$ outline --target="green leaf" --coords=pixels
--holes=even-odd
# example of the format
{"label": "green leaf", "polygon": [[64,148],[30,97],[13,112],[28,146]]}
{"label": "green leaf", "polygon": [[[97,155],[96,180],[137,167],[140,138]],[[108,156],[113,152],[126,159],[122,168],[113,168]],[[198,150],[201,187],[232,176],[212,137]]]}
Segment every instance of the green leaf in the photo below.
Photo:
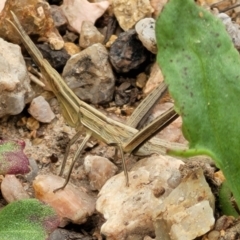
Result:
{"label": "green leaf", "polygon": [[59,225],[59,220],[56,214],[53,209],[49,206],[42,203],[36,199],[28,199],[15,202],[9,204],[0,211],[0,240],[42,240],[47,239],[49,233],[55,229]]}
{"label": "green leaf", "polygon": [[5,140],[0,139],[0,173],[1,175],[10,174],[25,174],[29,172],[30,170],[29,165],[29,161],[23,151],[25,144],[23,141]]}
{"label": "green leaf", "polygon": [[232,201],[231,200],[231,192],[226,182],[223,182],[219,191],[219,204],[223,214],[225,215],[232,216],[237,218],[239,214],[237,212],[233,205]]}
{"label": "green leaf", "polygon": [[175,101],[175,107],[177,112],[182,116],[183,122],[183,131],[184,135],[189,142],[189,150],[177,153],[186,156],[190,156],[202,154],[208,155],[213,158],[216,164],[223,172],[232,191],[238,205],[240,207],[240,179],[239,175],[240,167],[240,106],[239,102],[240,96],[240,62],[239,53],[235,49],[222,23],[213,15],[195,4],[193,0],[169,0],[157,21],[156,31],[158,50],[158,55],[157,60],[163,73],[166,82],[169,86],[170,92]]}

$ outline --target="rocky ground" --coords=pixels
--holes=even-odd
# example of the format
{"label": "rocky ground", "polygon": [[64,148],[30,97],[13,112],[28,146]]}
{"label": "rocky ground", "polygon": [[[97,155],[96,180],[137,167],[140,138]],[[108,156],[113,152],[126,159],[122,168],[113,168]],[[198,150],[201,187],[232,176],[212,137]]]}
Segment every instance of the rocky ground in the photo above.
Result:
{"label": "rocky ground", "polygon": [[[10,201],[24,197],[36,197],[54,206],[63,220],[60,227],[51,234],[50,239],[102,239],[104,234],[109,239],[203,239],[239,239],[239,222],[230,217],[222,216],[218,202],[218,189],[222,181],[221,174],[211,161],[204,159],[191,161],[185,165],[183,161],[169,156],[152,155],[144,159],[138,156],[126,154],[126,163],[129,171],[130,187],[126,188],[120,153],[115,157],[115,147],[107,145],[93,137],[88,143],[74,167],[70,180],[71,184],[63,191],[54,194],[53,190],[62,185],[64,180],[57,176],[60,170],[67,144],[76,132],[65,120],[58,102],[54,95],[38,84],[39,80],[45,82],[36,66],[25,52],[23,52],[30,74],[30,78],[19,49],[11,51],[15,54],[6,62],[7,56],[0,61],[12,70],[10,79],[3,77],[0,81],[1,92],[0,101],[0,137],[4,139],[22,139],[27,144],[24,151],[30,161],[31,171],[28,175],[15,177],[2,176],[2,189],[1,206],[5,206]],[[154,19],[159,13],[165,1],[143,1],[140,8],[137,3],[123,13],[120,9],[127,5],[128,1],[120,0],[110,6],[108,1],[84,2],[79,10],[77,0],[73,4],[49,1],[51,9],[45,1],[39,5],[34,1],[28,0],[25,7],[19,7],[18,3],[7,2],[0,16],[0,35],[3,39],[20,44],[12,29],[6,24],[6,20],[10,15],[9,10],[14,10],[20,19],[24,28],[34,41],[37,35],[43,43],[37,44],[43,55],[62,75],[67,83],[76,95],[110,118],[125,123],[138,104],[163,80],[160,70],[155,63],[156,43],[152,40],[154,31]],[[181,119],[179,118],[157,135],[159,138],[175,143],[187,144],[181,132]],[[237,25],[232,25],[231,18],[238,22],[238,8],[229,12],[230,18],[225,15],[220,16],[230,32],[235,32],[232,36],[237,49],[239,32]],[[155,107],[147,121],[147,123],[174,104],[167,93]],[[83,127],[79,140],[71,147],[64,173],[66,178],[73,157],[85,135],[85,131]],[[10,55],[12,46],[2,42],[2,48]],[[235,3],[222,4],[215,6],[219,9],[232,7]],[[207,8],[212,4],[207,1],[198,1]],[[19,81],[14,78],[17,69]],[[31,17],[21,18],[21,13]],[[73,19],[74,13],[81,17]],[[171,238],[165,233],[171,231]],[[86,17],[84,12],[91,12]],[[130,17],[134,11],[135,18]],[[16,63],[12,60],[21,59]],[[42,99],[36,98],[40,95]]]}

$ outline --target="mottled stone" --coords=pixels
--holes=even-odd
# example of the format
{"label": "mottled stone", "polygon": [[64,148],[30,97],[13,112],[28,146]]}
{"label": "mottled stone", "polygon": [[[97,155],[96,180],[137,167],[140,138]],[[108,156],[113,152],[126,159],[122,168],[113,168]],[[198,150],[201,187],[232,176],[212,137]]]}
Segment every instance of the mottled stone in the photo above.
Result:
{"label": "mottled stone", "polygon": [[137,36],[137,34],[135,30],[129,30],[129,31],[121,33],[111,46],[110,48],[109,57],[111,62],[113,66],[117,72],[128,72],[133,69],[136,69],[146,60],[148,55],[148,51],[146,49],[139,40]]}
{"label": "mottled stone", "polygon": [[37,44],[37,46],[41,52],[44,58],[50,63],[52,67],[60,72],[62,72],[63,69],[67,61],[70,57],[70,56],[64,48],[60,50],[52,50],[48,44]]}
{"label": "mottled stone", "polygon": [[19,200],[29,198],[29,196],[28,194],[21,183],[16,177],[15,175],[5,175],[4,179],[2,180],[1,187],[1,192],[4,198],[8,203]]}
{"label": "mottled stone", "polygon": [[15,31],[17,31],[9,23],[6,19],[12,19],[11,10],[15,13],[23,27],[28,35],[40,36],[39,37],[48,41],[52,49],[58,50],[62,48],[64,44],[63,40],[61,36],[55,26],[50,12],[50,7],[47,1],[41,0],[23,0],[19,1],[11,0],[7,0],[5,6],[1,13],[0,18],[0,37],[1,37],[15,43],[22,43],[18,35]]}
{"label": "mottled stone", "polygon": [[151,52],[155,54],[157,53],[157,46],[155,32],[155,19],[151,18],[145,18],[141,20],[135,25],[135,29],[137,33],[140,40],[145,47]]}
{"label": "mottled stone", "polygon": [[149,0],[113,0],[112,3],[113,11],[116,17],[121,28],[125,31],[129,30],[130,29],[141,19],[146,17],[150,17],[152,13],[154,10],[151,6]]}
{"label": "mottled stone", "polygon": [[97,29],[92,22],[88,21],[83,21],[80,36],[79,43],[80,47],[84,49],[96,43],[103,43],[104,39],[104,37]]}
{"label": "mottled stone", "polygon": [[91,185],[94,191],[95,190],[100,190],[105,183],[108,179],[115,175],[118,169],[115,165],[106,158],[98,156],[95,156],[89,155],[85,157],[84,163],[84,167],[89,179]]}
{"label": "mottled stone", "polygon": [[51,122],[55,117],[55,115],[52,111],[47,101],[41,96],[38,97],[33,99],[28,110],[29,113],[36,119],[40,122],[47,123]]}
{"label": "mottled stone", "polygon": [[84,101],[89,102],[95,104],[103,104],[108,102],[112,100],[115,84],[115,80],[110,64],[108,60],[108,53],[106,49],[102,44],[98,43],[91,46],[77,54],[73,55],[68,61],[63,71],[63,77],[68,85],[74,92],[76,95]]}
{"label": "mottled stone", "polygon": [[130,185],[126,188],[124,174],[122,173],[114,176],[105,183],[100,192],[96,207],[99,212],[102,213],[106,221],[101,228],[101,232],[109,239],[142,239],[146,235],[154,235],[154,229],[152,216],[155,211],[157,206],[159,206],[173,189],[168,183],[168,179],[177,174],[179,175],[179,166],[184,162],[167,156],[153,156],[139,161],[129,172],[129,179]]}
{"label": "mottled stone", "polygon": [[9,43],[0,38],[0,89],[0,118],[6,115],[15,115],[20,113],[23,109],[26,103],[30,102],[32,95],[32,91],[28,74],[24,60],[21,53],[20,47],[17,45]]}
{"label": "mottled stone", "polygon": [[95,207],[95,201],[94,197],[90,196],[85,188],[81,187],[76,187],[70,183],[66,186],[64,190],[60,190],[55,193],[52,192],[57,188],[61,187],[64,183],[64,179],[58,176],[52,175],[40,175],[36,177],[33,183],[33,187],[35,191],[35,197],[40,200],[48,204],[54,208],[59,216],[62,217],[62,221],[61,226],[65,225],[69,221],[78,224],[84,223],[88,218],[90,216],[94,213]]}

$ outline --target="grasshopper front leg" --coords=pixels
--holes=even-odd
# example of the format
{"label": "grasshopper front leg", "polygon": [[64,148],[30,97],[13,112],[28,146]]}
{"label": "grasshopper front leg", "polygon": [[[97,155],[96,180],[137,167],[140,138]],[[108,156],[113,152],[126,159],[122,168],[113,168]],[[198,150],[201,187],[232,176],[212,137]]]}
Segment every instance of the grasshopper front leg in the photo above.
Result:
{"label": "grasshopper front leg", "polygon": [[68,156],[69,156],[70,148],[79,138],[81,134],[81,131],[77,131],[77,132],[72,138],[67,145],[65,152],[63,161],[61,166],[61,170],[60,171],[59,176],[62,176],[64,171]]}
{"label": "grasshopper front leg", "polygon": [[[88,130],[86,131],[86,135],[80,146],[75,154],[69,170],[68,173],[67,178],[66,176],[65,182],[63,186],[54,190],[54,193],[65,188],[68,183],[70,179],[71,174],[74,166],[77,160],[79,159],[80,155],[86,144],[89,140],[92,135],[92,132]],[[77,132],[77,134],[75,136],[79,134]],[[62,169],[63,171],[63,168]]]}

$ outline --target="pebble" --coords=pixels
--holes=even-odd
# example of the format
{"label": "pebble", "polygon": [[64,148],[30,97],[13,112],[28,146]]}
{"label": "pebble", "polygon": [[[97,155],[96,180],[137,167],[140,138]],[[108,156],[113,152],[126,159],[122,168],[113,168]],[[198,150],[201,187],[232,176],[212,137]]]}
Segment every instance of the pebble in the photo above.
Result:
{"label": "pebble", "polygon": [[218,240],[220,236],[220,232],[215,230],[211,231],[210,231],[207,236],[208,238],[208,240]]}
{"label": "pebble", "polygon": [[231,216],[222,216],[216,221],[223,221],[225,220],[223,227],[220,231],[220,240],[226,240],[239,239],[240,231],[240,225],[239,220]]}
{"label": "pebble", "polygon": [[80,36],[79,43],[80,47],[84,49],[96,43],[103,43],[104,39],[104,37],[98,30],[94,25],[92,22],[88,21],[83,21]]}
{"label": "pebble", "polygon": [[64,14],[61,8],[62,7],[60,7],[56,5],[50,5],[50,11],[52,18],[54,22],[55,27],[61,32],[62,32],[66,29],[67,25],[68,24],[67,19]]}
{"label": "pebble", "polygon": [[69,31],[67,30],[64,36],[63,37],[63,38],[65,42],[69,42],[73,43],[76,42],[79,37],[79,34],[78,34],[74,32]]}
{"label": "pebble", "polygon": [[11,203],[11,202],[23,199],[27,199],[30,198],[28,194],[24,188],[21,183],[16,177],[15,175],[9,175],[7,174],[2,181],[1,186],[1,192],[5,200],[9,203]]}
{"label": "pebble", "polygon": [[106,47],[108,48],[112,47],[111,46],[118,37],[115,35],[111,35],[111,36],[106,44]]}
{"label": "pebble", "polygon": [[106,158],[98,156],[95,156],[89,155],[85,157],[84,163],[84,167],[89,179],[91,187],[94,189],[92,190],[100,190],[105,183],[108,179],[115,175],[118,169],[113,163]]}
{"label": "pebble", "polygon": [[37,44],[37,46],[41,52],[44,58],[50,63],[53,68],[61,72],[62,72],[63,68],[65,65],[67,61],[70,57],[70,56],[64,48],[60,49],[62,50],[55,51],[57,50],[52,50],[48,44]]}
{"label": "pebble", "polygon": [[214,230],[220,231],[229,229],[230,227],[234,225],[234,222],[235,218],[231,216],[228,216],[225,215],[221,216],[221,217],[217,219],[215,226],[215,229]]}
{"label": "pebble", "polygon": [[39,121],[39,122],[48,123],[52,121],[55,117],[55,116],[50,107],[48,103],[42,96],[37,96],[39,97],[34,98],[31,103],[29,108],[28,109],[29,114]]}
{"label": "pebble", "polygon": [[109,2],[107,1],[95,2],[93,3],[86,0],[65,0],[61,6],[62,9],[65,15],[68,20],[69,25],[69,29],[74,31],[80,34],[83,21],[89,21],[93,23],[100,17],[101,17],[108,8],[109,6]]}
{"label": "pebble", "polygon": [[111,46],[110,49],[109,56],[111,63],[117,72],[128,72],[133,69],[137,69],[147,58],[148,54],[146,49],[139,40],[137,36],[137,34],[135,30],[129,30],[129,31],[121,33]]}
{"label": "pebble", "polygon": [[220,170],[214,173],[214,179],[215,183],[219,186],[221,186],[222,183],[226,180],[224,175],[223,174],[221,170]]}
{"label": "pebble", "polygon": [[154,19],[158,19],[157,18],[161,12],[164,6],[168,1],[169,0],[150,0],[150,3],[154,10],[153,14],[152,14],[154,18]]}
{"label": "pebble", "polygon": [[75,44],[71,42],[66,42],[65,41],[64,48],[69,55],[71,55],[71,56],[80,52],[80,47]]}
{"label": "pebble", "polygon": [[146,17],[150,17],[152,13],[154,10],[150,4],[149,0],[112,0],[112,6],[114,14],[117,19],[120,26],[124,31],[127,31],[133,27],[140,19],[142,19]]}
{"label": "pebble", "polygon": [[143,240],[153,240],[155,239],[148,236],[145,236]]}
{"label": "pebble", "polygon": [[150,73],[150,75],[145,86],[143,90],[143,93],[146,95],[150,93],[152,91],[162,82],[163,82],[164,79],[161,71],[157,63],[155,62],[151,68]]}
{"label": "pebble", "polygon": [[136,163],[129,173],[129,178],[130,186],[126,188],[124,174],[122,173],[114,176],[107,181],[100,191],[96,206],[97,210],[103,215],[106,221],[101,228],[101,233],[105,235],[109,239],[131,239],[134,235],[135,239],[142,239],[146,235],[154,235],[154,229],[152,220],[152,216],[156,209],[164,200],[172,190],[168,185],[167,181],[174,172],[179,172],[178,168],[183,162],[168,156],[153,156],[148,158],[143,159]]}
{"label": "pebble", "polygon": [[38,175],[34,181],[33,186],[35,193],[35,197],[40,200],[48,204],[54,208],[57,213],[62,219],[61,226],[64,226],[70,221],[77,224],[81,224],[87,221],[88,217],[94,213],[95,209],[95,198],[89,195],[86,189],[82,187],[76,187],[70,183],[66,186],[64,190],[60,190],[53,194],[53,190],[60,187],[64,184],[65,181],[66,180],[58,176],[52,175]]}
{"label": "pebble", "polygon": [[40,124],[35,118],[31,117],[29,117],[28,119],[27,117],[26,127],[30,130],[35,130],[39,129],[40,125]]}
{"label": "pebble", "polygon": [[156,208],[153,216],[156,233],[156,239],[164,239],[168,240],[172,239],[177,240],[191,240],[203,235],[213,228],[215,221],[214,216],[215,200],[210,188],[207,183],[204,176],[203,171],[201,168],[194,169],[188,168],[189,173],[182,181],[164,200],[162,204],[160,203]]}
{"label": "pebble", "polygon": [[31,171],[27,174],[25,174],[25,178],[28,182],[32,182],[37,175],[39,171],[39,168],[35,160],[36,159],[30,158],[29,157],[29,162]]}
{"label": "pebble", "polygon": [[30,85],[30,81],[24,60],[19,46],[11,43],[9,43],[0,38],[0,76],[1,74],[0,81],[0,118],[9,115],[15,115],[20,113],[28,102],[32,99],[32,90]]}
{"label": "pebble", "polygon": [[148,50],[154,54],[158,53],[157,52],[157,46],[155,32],[155,19],[151,18],[145,18],[141,20],[135,25],[135,29],[137,33],[139,38],[142,43]]}
{"label": "pebble", "polygon": [[225,26],[227,31],[232,39],[234,46],[238,49],[240,49],[240,28],[239,24],[232,22],[231,18],[226,14],[224,13],[220,13],[219,15],[218,13],[218,18],[222,21]]}
{"label": "pebble", "polygon": [[112,100],[115,86],[115,78],[110,64],[108,60],[108,51],[102,44],[98,43],[87,48],[79,53],[72,56],[67,62],[64,68],[62,75],[69,87],[73,90],[75,94],[85,102],[89,102],[95,104],[104,104],[109,102]]}
{"label": "pebble", "polygon": [[136,86],[142,89],[144,87],[145,87],[147,80],[147,75],[145,73],[141,73],[137,75],[136,82]]}
{"label": "pebble", "polygon": [[[84,233],[78,232],[76,232],[72,230],[60,228],[57,228],[50,234],[48,240],[81,240],[91,240],[96,239],[87,235],[85,231],[81,231]],[[100,237],[99,240],[101,240]]]}
{"label": "pebble", "polygon": [[1,2],[0,0],[0,12],[3,10],[6,0],[2,0]]}

